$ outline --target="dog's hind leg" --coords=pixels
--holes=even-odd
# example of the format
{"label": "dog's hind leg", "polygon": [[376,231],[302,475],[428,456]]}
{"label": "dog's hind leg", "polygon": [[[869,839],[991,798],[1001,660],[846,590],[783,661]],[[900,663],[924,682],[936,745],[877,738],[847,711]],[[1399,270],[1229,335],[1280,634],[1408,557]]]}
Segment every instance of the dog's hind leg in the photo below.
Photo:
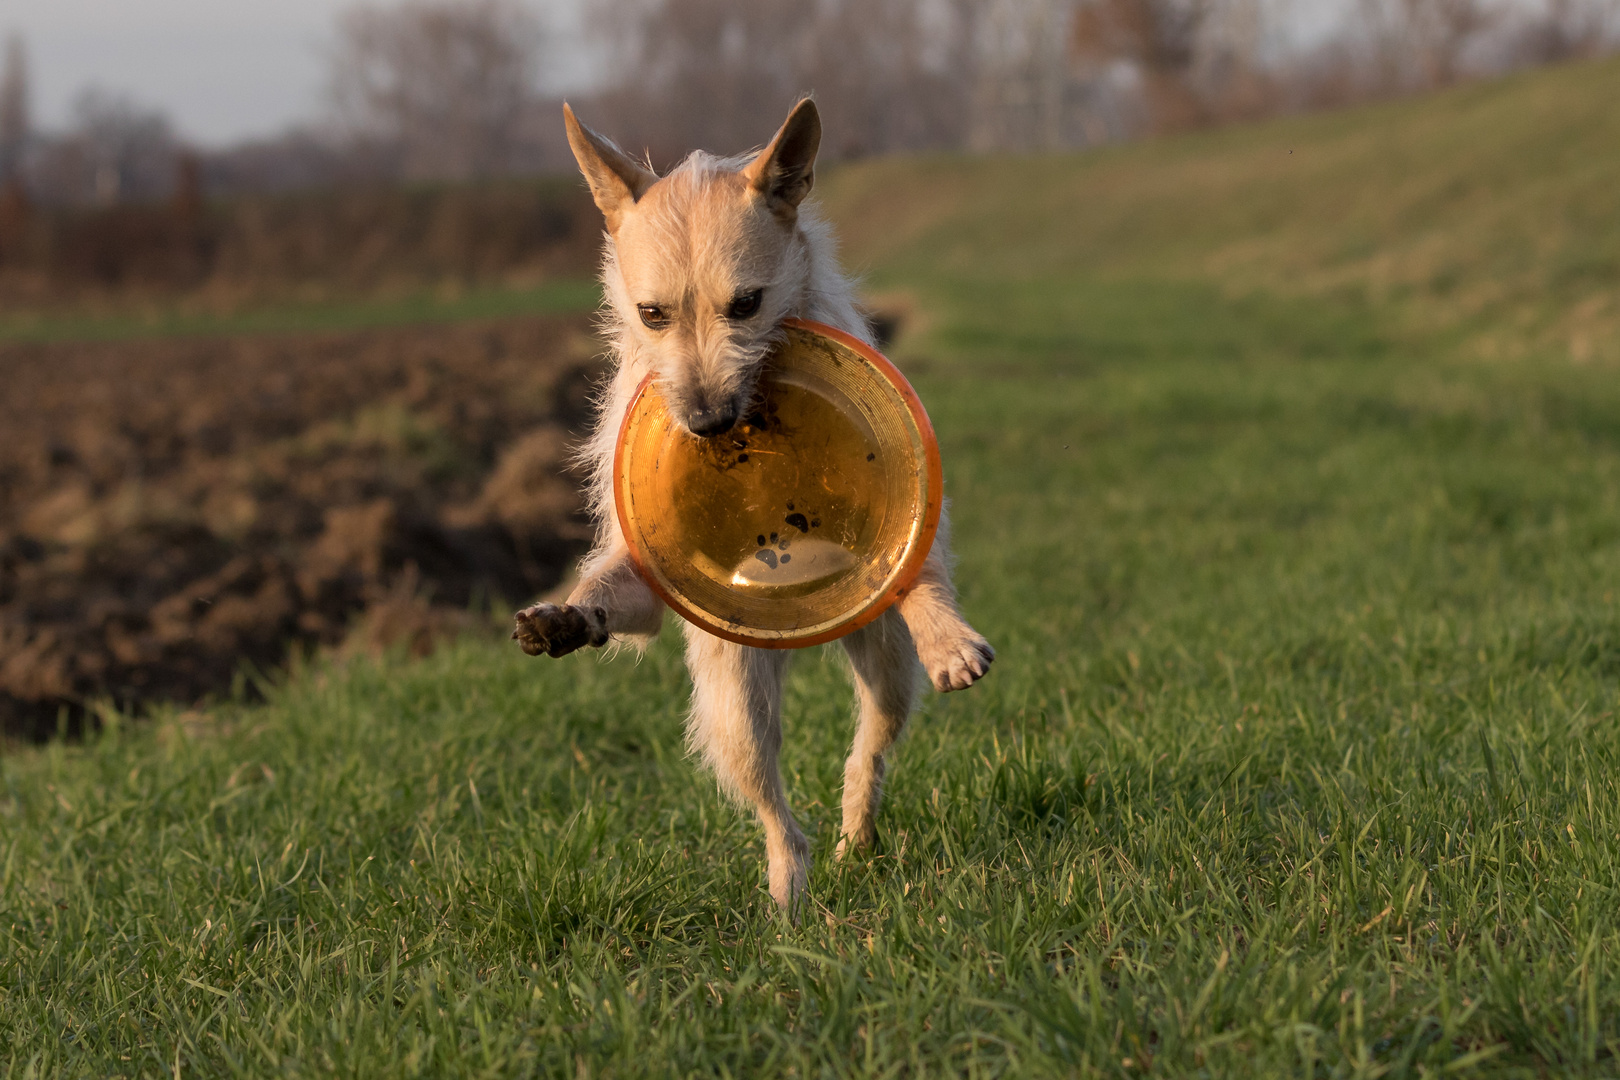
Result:
{"label": "dog's hind leg", "polygon": [[688,735],[691,746],[713,770],[724,791],[752,805],[765,829],[770,893],[779,905],[792,914],[804,892],[810,867],[809,845],[788,807],[778,763],[781,740],[781,702],[783,682],[790,654],[784,651],[755,649],[721,640],[689,624],[685,628],[688,664],[694,685]]}
{"label": "dog's hind leg", "polygon": [[899,735],[913,707],[918,683],[918,659],[908,630],[898,611],[891,608],[875,621],[841,639],[850,660],[858,698],[859,716],[851,753],[846,763],[842,805],[843,819],[837,855],[842,858],[847,851],[873,847],[876,840],[875,822],[885,770],[885,755]]}

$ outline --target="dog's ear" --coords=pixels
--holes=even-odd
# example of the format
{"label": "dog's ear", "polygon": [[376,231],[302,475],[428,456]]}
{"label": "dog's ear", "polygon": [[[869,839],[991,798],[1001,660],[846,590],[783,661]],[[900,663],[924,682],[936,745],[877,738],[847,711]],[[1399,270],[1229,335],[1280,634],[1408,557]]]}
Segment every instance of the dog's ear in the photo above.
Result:
{"label": "dog's ear", "polygon": [[592,192],[594,200],[603,214],[609,231],[616,232],[624,214],[659,178],[650,169],[631,158],[610,141],[579,122],[566,102],[563,107],[568,138],[571,148]]}
{"label": "dog's ear", "polygon": [[780,217],[791,218],[799,205],[811,190],[814,180],[814,164],[821,136],[819,113],[813,100],[805,98],[797,104],[771,142],[744,170],[744,175],[754,190],[763,195],[771,209]]}

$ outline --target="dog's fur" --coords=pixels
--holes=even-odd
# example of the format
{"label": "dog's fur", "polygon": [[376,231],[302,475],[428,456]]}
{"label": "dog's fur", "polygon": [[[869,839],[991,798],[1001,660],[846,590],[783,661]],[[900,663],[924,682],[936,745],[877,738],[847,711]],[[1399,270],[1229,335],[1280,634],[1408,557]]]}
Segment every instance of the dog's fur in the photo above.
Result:
{"label": "dog's fur", "polygon": [[[527,653],[557,656],[618,638],[643,643],[659,631],[664,605],[634,569],[613,509],[611,473],[616,436],[631,395],[650,371],[674,417],[689,433],[720,434],[749,412],[762,362],[788,317],[816,319],[870,342],[870,331],[854,305],[853,289],[836,264],[830,230],[803,201],[811,188],[821,123],[814,103],[807,98],[797,105],[771,143],[757,155],[725,160],[697,151],[662,178],[564,111],[570,143],[607,224],[602,280],[606,296],[605,325],[618,364],[601,400],[595,433],[586,450],[599,537],[566,604],[537,604],[518,613],[516,636]],[[885,757],[913,708],[919,664],[939,691],[963,690],[986,673],[995,653],[960,615],[948,569],[947,530],[943,521],[923,571],[909,592],[875,622],[840,639],[851,662],[859,705],[858,726],[846,767],[840,853],[872,846]],[[807,841],[790,813],[778,767],[781,691],[790,653],[735,645],[685,623],[688,662],[694,686],[688,738],[728,792],[754,806],[766,833],[771,896],[790,910],[803,895],[810,863]]]}

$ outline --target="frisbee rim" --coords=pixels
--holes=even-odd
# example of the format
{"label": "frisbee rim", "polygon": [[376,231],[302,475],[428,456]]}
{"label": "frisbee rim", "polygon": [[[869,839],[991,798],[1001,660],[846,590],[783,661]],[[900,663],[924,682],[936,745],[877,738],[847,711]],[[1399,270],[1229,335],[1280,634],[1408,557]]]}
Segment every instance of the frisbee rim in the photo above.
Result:
{"label": "frisbee rim", "polygon": [[731,642],[766,649],[804,648],[836,640],[872,622],[911,590],[931,553],[943,507],[942,466],[936,435],[927,413],[913,387],[896,366],[873,347],[843,330],[813,320],[790,318],[782,321],[782,326],[824,336],[853,351],[879,371],[897,391],[922,441],[926,489],[921,528],[889,586],[869,602],[834,624],[808,634],[759,637],[737,632],[708,612],[692,607],[664,587],[632,535],[626,509],[626,477],[621,467],[628,430],[641,399],[656,379],[650,372],[637,387],[622,418],[616,438],[613,465],[614,514],[632,562],[641,578],[678,615],[706,632]]}

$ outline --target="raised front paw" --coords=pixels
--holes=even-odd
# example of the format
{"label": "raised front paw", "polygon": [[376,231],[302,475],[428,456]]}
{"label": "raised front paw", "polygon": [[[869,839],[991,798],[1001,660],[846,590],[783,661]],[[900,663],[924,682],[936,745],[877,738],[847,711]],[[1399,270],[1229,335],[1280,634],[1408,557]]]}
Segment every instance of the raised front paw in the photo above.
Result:
{"label": "raised front paw", "polygon": [[601,647],[609,638],[604,628],[605,614],[600,608],[584,609],[566,605],[539,603],[515,613],[516,626],[512,635],[527,655],[560,657],[586,646]]}
{"label": "raised front paw", "polygon": [[919,657],[934,687],[941,692],[949,692],[968,688],[987,673],[995,657],[995,651],[982,636],[970,631],[966,634],[935,643],[930,647],[919,647]]}

